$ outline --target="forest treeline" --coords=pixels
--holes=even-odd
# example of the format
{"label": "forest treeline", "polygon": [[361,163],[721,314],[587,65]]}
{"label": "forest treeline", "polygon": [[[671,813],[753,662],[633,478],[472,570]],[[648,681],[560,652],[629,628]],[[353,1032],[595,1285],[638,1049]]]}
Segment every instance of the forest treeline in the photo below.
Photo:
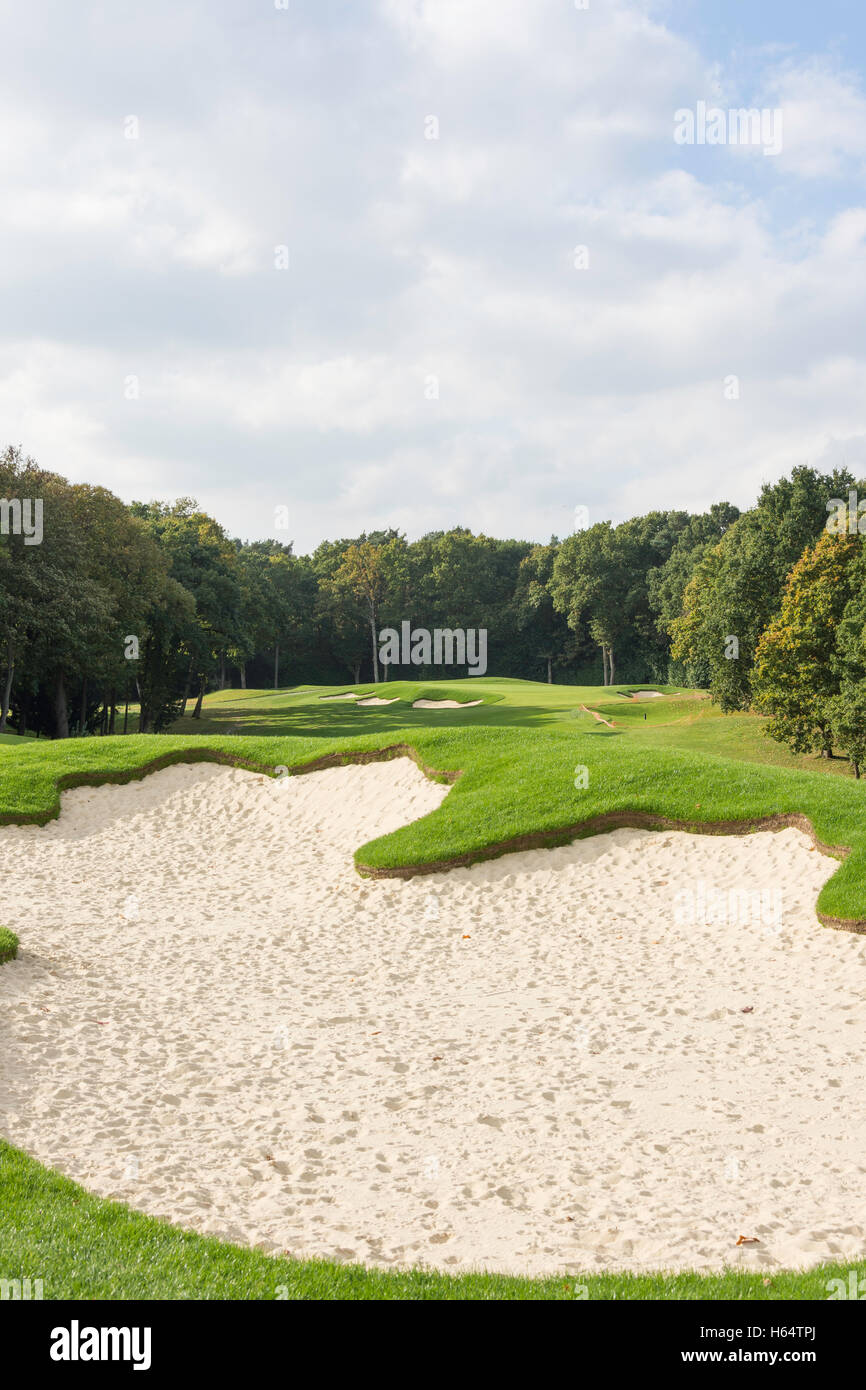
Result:
{"label": "forest treeline", "polygon": [[[778,737],[815,752],[849,745],[862,685],[864,575],[859,535],[832,535],[826,530],[831,499],[846,499],[859,485],[845,468],[826,474],[805,466],[762,490],[753,509],[743,512],[723,501],[704,513],[656,510],[614,526],[606,520],[546,544],[476,535],[460,526],[410,542],[393,529],[322,543],[308,556],[298,556],[286,541],[234,539],[191,499],[125,503],[105,488],[70,482],[9,447],[0,458],[0,727],[59,736],[122,731],[127,701],[140,705],[140,730],[160,732],[184,711],[198,716],[206,690],[231,686],[272,687],[466,675],[461,668],[378,666],[377,633],[407,620],[422,628],[487,629],[488,674],[583,684],[647,681],[707,688],[726,711],[763,706]],[[41,499],[41,538],[25,535],[15,503]],[[810,685],[809,664],[820,666],[820,680]]]}

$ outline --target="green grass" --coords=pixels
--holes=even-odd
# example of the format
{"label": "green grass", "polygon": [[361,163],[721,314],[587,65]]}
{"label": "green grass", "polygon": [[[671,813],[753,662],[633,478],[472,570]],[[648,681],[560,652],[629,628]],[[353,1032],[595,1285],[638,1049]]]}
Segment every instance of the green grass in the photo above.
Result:
{"label": "green grass", "polygon": [[827,1299],[826,1282],[833,1277],[847,1281],[849,1266],[833,1265],[802,1272],[775,1272],[768,1276],[733,1270],[710,1276],[688,1273],[645,1275],[620,1274],[567,1276],[533,1279],[479,1273],[455,1277],[423,1271],[393,1272],[321,1261],[295,1261],[229,1245],[176,1228],[117,1203],[102,1200],[0,1141],[0,1277],[42,1279],[46,1299],[190,1299],[513,1300],[574,1300],[585,1287],[588,1299],[744,1300]]}
{"label": "green grass", "polygon": [[4,927],[0,927],[0,964],[16,959],[18,950],[19,942],[18,937],[8,929]]}
{"label": "green grass", "polygon": [[[461,682],[389,683],[374,693],[399,697],[395,705],[362,708],[318,698],[349,687],[256,692],[225,691],[206,699],[201,722],[185,719],[168,735],[44,741],[14,740],[0,748],[0,822],[43,822],[58,814],[60,787],[130,780],[157,766],[202,760],[225,761],[268,773],[408,751],[432,774],[454,784],[441,807],[421,820],[357,848],[357,864],[384,873],[488,856],[511,841],[563,843],[595,816],[644,814],[707,830],[778,814],[807,816],[822,843],[852,848],[821,894],[817,906],[827,918],[866,919],[866,783],[839,774],[844,765],[794,758],[765,738],[754,715],[722,719],[701,693],[661,686],[665,699],[636,702],[621,697],[630,687],[566,687],[486,678]],[[590,1298],[729,1299],[825,1298],[828,1278],[847,1278],[848,1266],[759,1275],[731,1270],[723,1275],[577,1276],[540,1280],[375,1271],[321,1262],[281,1260],[193,1235],[93,1196],[0,1141],[0,1273],[5,1277],[42,1277],[48,1298],[270,1298],[283,1285],[291,1298],[528,1299],[575,1298],[575,1285],[586,1285]],[[412,700],[420,697],[485,701],[476,708],[448,711],[413,711]],[[575,768],[589,769],[589,787],[574,789]],[[594,721],[591,709],[613,721],[613,730]]]}
{"label": "green grass", "polygon": [[[580,714],[581,703],[600,712],[637,738],[647,738],[650,745],[719,753],[738,761],[750,761],[852,777],[851,767],[843,758],[827,761],[793,753],[763,734],[764,718],[755,714],[722,715],[703,693],[647,683],[635,686],[594,687],[560,686],[512,679],[484,678],[456,682],[344,686],[255,691],[224,690],[205,697],[201,720],[192,720],[190,711],[170,732],[197,735],[235,732],[278,736],[283,734],[349,736],[359,731],[383,731],[419,727],[548,727],[582,718],[588,727],[594,721]],[[352,701],[330,703],[318,697],[350,692],[400,697],[400,703],[386,707],[357,708]],[[457,711],[415,711],[410,701],[422,697],[437,699],[484,700],[483,706]],[[618,692],[658,690],[667,696],[662,700],[630,701]]]}
{"label": "green grass", "polygon": [[[422,819],[356,849],[358,868],[382,874],[484,858],[513,842],[559,844],[574,838],[581,826],[605,815],[652,817],[699,830],[719,830],[777,815],[807,817],[820,843],[852,850],[822,890],[817,907],[823,919],[866,920],[866,781],[823,775],[817,760],[810,768],[723,756],[707,738],[697,750],[687,743],[695,730],[710,729],[716,739],[726,733],[723,720],[702,715],[708,703],[693,692],[645,702],[627,701],[602,688],[560,687],[487,679],[442,685],[401,683],[378,688],[401,693],[397,705],[359,708],[353,702],[322,702],[322,690],[259,695],[249,692],[209,704],[203,723],[189,721],[197,733],[46,741],[1,751],[0,822],[48,820],[59,811],[58,787],[139,777],[154,765],[213,758],[272,773],[281,764],[293,769],[409,750],[430,773],[455,784],[442,806]],[[411,702],[421,690],[434,699],[457,693],[486,703],[464,710],[413,710]],[[579,792],[574,786],[576,767],[587,767],[589,786]],[[592,708],[614,721],[613,730],[593,720]]]}

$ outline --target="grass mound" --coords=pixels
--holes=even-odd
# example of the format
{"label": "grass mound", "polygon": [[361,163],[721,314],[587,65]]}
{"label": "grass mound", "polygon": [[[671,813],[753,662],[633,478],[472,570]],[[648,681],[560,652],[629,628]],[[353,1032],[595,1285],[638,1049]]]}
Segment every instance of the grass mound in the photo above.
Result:
{"label": "grass mound", "polygon": [[0,964],[13,960],[17,957],[19,942],[18,937],[10,930],[4,927],[0,927]]}

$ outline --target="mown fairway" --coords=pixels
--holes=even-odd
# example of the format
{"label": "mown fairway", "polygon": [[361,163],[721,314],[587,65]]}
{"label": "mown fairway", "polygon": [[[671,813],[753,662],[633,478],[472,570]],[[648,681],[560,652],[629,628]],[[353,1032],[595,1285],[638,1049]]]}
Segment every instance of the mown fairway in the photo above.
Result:
{"label": "mown fairway", "polygon": [[[500,727],[547,728],[562,723],[593,728],[597,722],[580,710],[583,704],[614,722],[616,728],[649,747],[664,747],[719,754],[733,759],[853,778],[851,766],[843,756],[828,760],[793,753],[764,734],[765,718],[756,714],[722,715],[703,692],[658,685],[604,687],[551,685],[521,680],[487,678],[454,682],[390,683],[377,685],[304,687],[276,692],[227,690],[206,697],[200,721],[188,715],[173,726],[171,733],[205,734],[240,733],[337,736],[420,727]],[[470,700],[483,699],[484,705],[459,711],[413,710],[412,700],[421,698]],[[351,692],[400,699],[397,705],[357,708],[352,701],[330,703],[319,697]],[[633,701],[618,693],[647,688],[665,693],[665,699]],[[130,715],[130,729],[135,729],[135,710]]]}

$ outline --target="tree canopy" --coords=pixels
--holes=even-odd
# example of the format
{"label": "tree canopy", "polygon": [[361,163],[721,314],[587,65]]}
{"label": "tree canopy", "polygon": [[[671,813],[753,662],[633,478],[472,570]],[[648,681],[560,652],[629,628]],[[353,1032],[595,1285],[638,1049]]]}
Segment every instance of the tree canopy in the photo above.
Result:
{"label": "tree canopy", "polygon": [[[716,502],[704,513],[660,509],[616,524],[609,519],[547,544],[477,534],[460,525],[411,540],[392,528],[323,542],[305,557],[284,541],[234,538],[192,498],[125,504],[105,488],[70,482],[9,447],[0,458],[0,727],[59,735],[117,731],[129,699],[140,704],[140,730],[159,732],[192,702],[196,717],[209,687],[376,681],[381,676],[378,633],[406,622],[425,629],[487,630],[488,674],[587,684],[645,680],[701,686],[726,712],[757,707],[768,715],[771,734],[800,750],[846,751],[859,768],[865,754],[858,733],[866,692],[866,565],[859,532],[827,525],[835,502],[857,488],[847,469],[824,473],[805,467],[762,489],[754,507],[742,514],[729,502]],[[467,669],[388,665],[390,678],[462,676]],[[19,524],[23,499],[40,499],[43,534],[38,539]]]}

